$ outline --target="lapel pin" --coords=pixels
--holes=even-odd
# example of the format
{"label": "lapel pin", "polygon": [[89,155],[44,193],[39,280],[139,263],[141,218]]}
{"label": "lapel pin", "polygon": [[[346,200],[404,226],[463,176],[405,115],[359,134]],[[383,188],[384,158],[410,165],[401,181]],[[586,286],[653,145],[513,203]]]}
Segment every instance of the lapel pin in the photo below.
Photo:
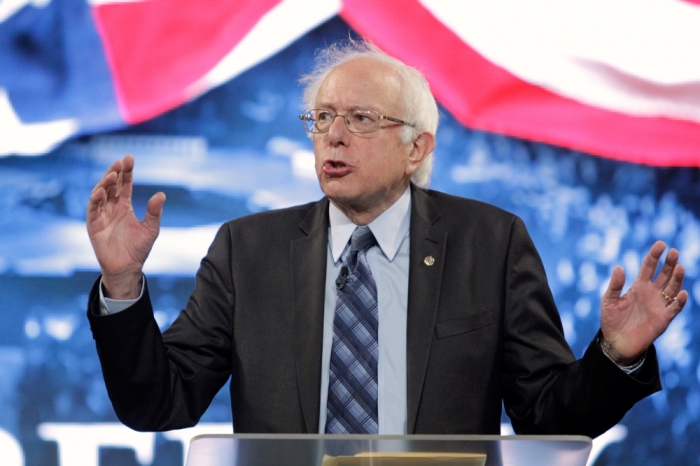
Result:
{"label": "lapel pin", "polygon": [[432,266],[435,262],[435,259],[431,256],[426,256],[424,259],[424,263],[428,266]]}

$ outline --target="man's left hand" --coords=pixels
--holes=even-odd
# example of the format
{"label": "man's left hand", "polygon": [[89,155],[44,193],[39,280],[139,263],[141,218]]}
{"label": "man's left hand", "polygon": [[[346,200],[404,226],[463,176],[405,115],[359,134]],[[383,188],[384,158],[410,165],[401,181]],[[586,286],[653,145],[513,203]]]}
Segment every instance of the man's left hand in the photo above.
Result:
{"label": "man's left hand", "polygon": [[675,316],[682,310],[688,299],[688,292],[681,289],[684,276],[684,267],[678,263],[679,255],[677,249],[670,249],[663,266],[655,280],[654,277],[660,258],[666,246],[662,241],[657,241],[650,249],[643,261],[637,278],[625,294],[621,295],[625,280],[625,271],[619,266],[613,270],[608,288],[601,300],[601,328],[608,355],[613,361],[622,366],[631,365],[640,359],[651,345],[667,328]]}

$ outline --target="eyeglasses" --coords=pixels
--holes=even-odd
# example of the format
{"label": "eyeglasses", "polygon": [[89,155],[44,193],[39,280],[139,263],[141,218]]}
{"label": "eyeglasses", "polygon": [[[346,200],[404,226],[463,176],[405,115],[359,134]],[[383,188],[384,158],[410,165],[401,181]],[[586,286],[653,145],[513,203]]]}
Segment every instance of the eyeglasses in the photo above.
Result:
{"label": "eyeglasses", "polygon": [[300,115],[299,117],[303,124],[305,130],[310,133],[324,133],[328,132],[336,117],[342,117],[349,131],[361,134],[374,132],[380,128],[380,120],[387,120],[395,123],[404,124],[415,128],[414,124],[395,118],[379,114],[378,112],[370,110],[352,110],[343,115],[341,115],[330,109],[312,109]]}

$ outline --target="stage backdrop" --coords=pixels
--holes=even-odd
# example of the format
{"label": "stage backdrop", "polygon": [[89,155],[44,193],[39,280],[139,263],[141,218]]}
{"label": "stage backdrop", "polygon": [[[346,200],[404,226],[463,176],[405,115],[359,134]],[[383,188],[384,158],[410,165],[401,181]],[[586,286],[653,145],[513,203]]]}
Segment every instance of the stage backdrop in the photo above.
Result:
{"label": "stage backdrop", "polygon": [[[244,0],[234,1],[158,0],[143,1],[19,0],[0,2],[0,456],[4,465],[170,465],[182,463],[187,441],[193,434],[232,432],[227,386],[220,392],[196,429],[154,434],[134,433],[117,422],[106,393],[85,314],[87,294],[99,271],[84,228],[85,206],[91,189],[112,161],[130,152],[136,159],[134,203],[140,217],[147,199],[159,189],[167,194],[161,234],[146,267],[157,320],[163,329],[178,315],[194,285],[193,276],[219,224],[234,217],[319,199],[310,142],[300,125],[300,75],[311,68],[316,50],[335,41],[363,36],[426,73],[441,110],[432,188],[494,204],[522,216],[542,256],[570,345],[580,356],[598,329],[599,299],[614,265],[623,265],[631,281],[647,248],[658,238],[680,249],[691,300],[657,344],[664,390],[636,405],[620,424],[596,441],[591,465],[698,464],[700,452],[700,350],[698,309],[700,292],[700,5],[691,0],[477,1]],[[503,433],[509,432],[508,418],[503,417]]]}

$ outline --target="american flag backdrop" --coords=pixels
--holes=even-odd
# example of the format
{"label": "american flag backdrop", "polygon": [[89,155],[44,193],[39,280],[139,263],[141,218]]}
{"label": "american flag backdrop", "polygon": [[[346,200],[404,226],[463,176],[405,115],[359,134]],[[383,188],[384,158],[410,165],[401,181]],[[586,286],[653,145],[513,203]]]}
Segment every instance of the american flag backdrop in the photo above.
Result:
{"label": "american flag backdrop", "polygon": [[110,130],[147,120],[190,100],[276,53],[322,22],[338,15],[360,34],[387,51],[424,72],[441,104],[465,126],[567,147],[614,159],[661,166],[699,166],[700,162],[700,8],[696,0],[594,0],[582,1],[530,0],[456,1],[434,0],[248,0],[226,1],[164,0],[132,1],[90,0],[6,0],[0,3],[0,132],[5,136],[0,144],[0,154],[40,154],[71,137]]}

